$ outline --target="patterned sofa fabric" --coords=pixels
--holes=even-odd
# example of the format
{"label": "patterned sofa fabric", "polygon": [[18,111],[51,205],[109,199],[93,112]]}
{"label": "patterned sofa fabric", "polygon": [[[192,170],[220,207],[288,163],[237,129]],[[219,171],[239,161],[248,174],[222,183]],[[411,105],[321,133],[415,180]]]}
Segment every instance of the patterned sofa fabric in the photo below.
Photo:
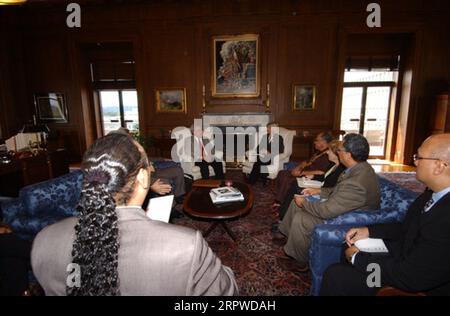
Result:
{"label": "patterned sofa fabric", "polygon": [[356,210],[325,221],[325,223],[315,227],[312,237],[311,246],[309,251],[310,255],[310,265],[312,276],[312,282],[311,295],[318,295],[322,280],[322,276],[328,266],[332,264],[340,261],[340,259],[345,233],[352,227],[366,226],[376,224],[397,222],[402,221],[410,204],[414,201],[418,194],[409,190],[402,188],[388,180],[384,178],[379,177],[379,181],[381,194],[380,210]]}
{"label": "patterned sofa fabric", "polygon": [[18,198],[13,200],[2,203],[4,222],[11,226],[18,236],[24,239],[32,240],[37,233],[46,226],[54,223],[64,218],[76,215],[76,207],[80,195],[83,176],[81,171],[78,170],[57,178],[46,181],[25,187],[20,192]]}

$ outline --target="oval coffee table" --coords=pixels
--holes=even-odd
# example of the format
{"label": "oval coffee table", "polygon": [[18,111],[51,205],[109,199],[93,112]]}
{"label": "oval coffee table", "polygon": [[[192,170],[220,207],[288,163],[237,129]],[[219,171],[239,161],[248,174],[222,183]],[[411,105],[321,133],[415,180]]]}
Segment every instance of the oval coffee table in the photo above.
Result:
{"label": "oval coffee table", "polygon": [[227,225],[226,221],[241,217],[249,213],[253,205],[254,196],[252,188],[247,184],[239,182],[233,182],[232,186],[238,189],[244,196],[244,201],[233,202],[229,202],[221,204],[214,204],[211,199],[209,193],[212,188],[198,187],[193,187],[192,191],[186,196],[183,206],[185,213],[196,219],[200,219],[213,222],[204,235],[205,239],[219,224],[223,228],[232,239],[236,242],[236,237]]}

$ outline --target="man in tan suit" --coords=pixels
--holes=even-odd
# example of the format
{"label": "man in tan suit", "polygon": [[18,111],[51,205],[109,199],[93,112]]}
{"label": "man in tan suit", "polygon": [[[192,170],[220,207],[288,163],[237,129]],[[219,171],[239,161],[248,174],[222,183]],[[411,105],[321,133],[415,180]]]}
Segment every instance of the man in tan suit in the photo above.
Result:
{"label": "man in tan suit", "polygon": [[[326,220],[356,209],[368,209],[374,210],[379,208],[380,200],[380,192],[377,177],[373,169],[366,161],[369,155],[369,144],[363,136],[358,134],[349,134],[344,137],[343,146],[338,149],[339,160],[347,169],[341,175],[335,187],[318,189],[306,189],[302,191],[305,196],[296,196],[292,202],[279,228],[281,233],[288,238],[284,248],[285,253],[297,261],[297,266],[290,258],[279,258],[280,265],[302,272],[308,270],[308,253],[310,245],[310,237],[315,226],[322,223]],[[306,196],[320,194],[320,201],[310,201]],[[280,241],[281,236],[274,236],[274,242]]]}

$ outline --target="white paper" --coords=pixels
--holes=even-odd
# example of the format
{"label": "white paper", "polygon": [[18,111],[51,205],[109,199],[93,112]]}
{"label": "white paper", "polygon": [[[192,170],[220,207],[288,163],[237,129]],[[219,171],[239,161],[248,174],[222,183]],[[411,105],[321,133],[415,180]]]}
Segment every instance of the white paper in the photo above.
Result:
{"label": "white paper", "polygon": [[382,239],[368,238],[366,239],[362,239],[355,242],[355,246],[360,250],[364,252],[373,253],[388,253],[389,251],[386,246],[383,240]]}
{"label": "white paper", "polygon": [[168,223],[169,221],[173,203],[174,195],[166,195],[168,196],[159,197],[150,199],[149,204],[147,210],[147,215],[150,219],[164,222]]}
{"label": "white paper", "polygon": [[324,183],[316,180],[314,180],[308,179],[304,177],[299,177],[301,178],[297,178],[297,183],[299,187],[304,188],[321,188],[323,184]]}

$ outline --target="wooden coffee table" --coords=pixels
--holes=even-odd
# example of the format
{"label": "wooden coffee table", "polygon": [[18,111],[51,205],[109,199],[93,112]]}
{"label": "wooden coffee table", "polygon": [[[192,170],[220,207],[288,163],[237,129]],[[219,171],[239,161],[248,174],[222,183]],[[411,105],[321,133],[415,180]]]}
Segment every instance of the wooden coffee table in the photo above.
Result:
{"label": "wooden coffee table", "polygon": [[200,219],[213,222],[204,235],[205,239],[219,224],[233,240],[236,241],[236,237],[227,225],[226,222],[227,221],[241,217],[249,213],[253,205],[254,196],[252,188],[247,184],[239,182],[233,182],[232,186],[240,190],[244,196],[244,201],[236,202],[230,202],[222,204],[213,204],[209,194],[211,188],[198,187],[194,187],[192,191],[188,194],[184,201],[184,212],[196,219]]}

